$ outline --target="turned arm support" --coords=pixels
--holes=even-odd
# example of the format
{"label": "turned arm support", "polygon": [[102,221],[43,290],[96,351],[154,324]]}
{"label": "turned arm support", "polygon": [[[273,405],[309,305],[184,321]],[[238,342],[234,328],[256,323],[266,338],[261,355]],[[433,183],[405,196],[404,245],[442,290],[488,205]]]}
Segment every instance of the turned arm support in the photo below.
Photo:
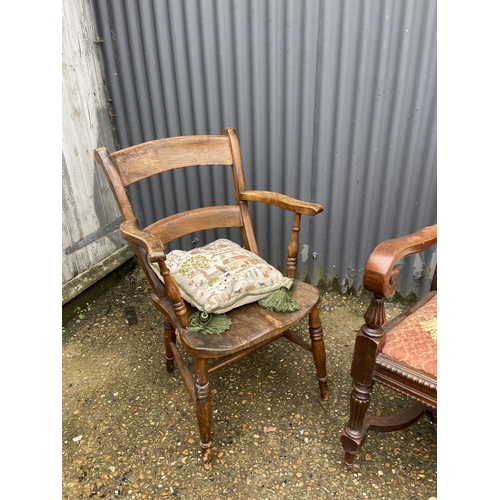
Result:
{"label": "turned arm support", "polygon": [[289,196],[274,192],[254,190],[240,192],[240,199],[244,201],[251,201],[267,203],[295,213],[293,224],[291,230],[291,236],[288,244],[287,251],[286,276],[294,279],[297,267],[297,258],[299,250],[298,235],[300,228],[301,215],[305,214],[311,216],[315,215],[323,211],[323,206],[316,203],[307,202],[293,198]]}
{"label": "turned arm support", "polygon": [[144,231],[139,228],[136,219],[128,219],[121,223],[120,228],[121,233],[124,239],[146,250],[150,261],[158,263],[165,286],[165,291],[180,322],[182,327],[185,328],[189,326],[189,320],[186,307],[180,293],[179,289],[171,277],[170,272],[165,262],[166,256],[163,243],[157,236]]}

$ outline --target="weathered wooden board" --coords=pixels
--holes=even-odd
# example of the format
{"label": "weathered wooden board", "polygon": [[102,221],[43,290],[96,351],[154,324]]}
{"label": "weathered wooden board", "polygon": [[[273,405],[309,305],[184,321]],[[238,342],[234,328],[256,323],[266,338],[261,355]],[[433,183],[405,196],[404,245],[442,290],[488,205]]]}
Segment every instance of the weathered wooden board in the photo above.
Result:
{"label": "weathered wooden board", "polygon": [[[111,261],[116,263],[131,256],[129,252],[123,251],[124,243],[117,230],[102,236],[102,228],[118,218],[119,214],[105,178],[94,160],[93,153],[94,147],[105,146],[112,150],[113,140],[105,90],[98,53],[99,49],[90,2],[79,1],[75,2],[63,2],[62,49],[62,268],[63,303],[69,300],[102,276],[97,270],[102,269],[105,274],[111,267],[102,263]],[[88,243],[84,245],[77,245],[83,240]]]}

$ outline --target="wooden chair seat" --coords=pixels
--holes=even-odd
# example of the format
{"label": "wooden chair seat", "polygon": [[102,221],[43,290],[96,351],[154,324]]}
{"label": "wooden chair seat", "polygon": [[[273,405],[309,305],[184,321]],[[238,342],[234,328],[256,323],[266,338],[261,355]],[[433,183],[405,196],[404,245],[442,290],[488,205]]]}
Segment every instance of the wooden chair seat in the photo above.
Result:
{"label": "wooden chair seat", "polygon": [[[295,279],[291,291],[291,295],[301,307],[299,311],[283,314],[271,311],[259,306],[256,302],[242,306],[227,313],[232,322],[231,328],[219,335],[206,335],[194,333],[189,333],[182,329],[178,332],[180,341],[187,352],[205,358],[217,358],[237,353],[251,347],[272,341],[284,335],[287,330],[299,322],[316,307],[320,296],[318,289],[311,285]],[[169,304],[167,299],[155,300],[158,308],[167,308]],[[188,311],[190,314],[196,310],[188,305]]]}

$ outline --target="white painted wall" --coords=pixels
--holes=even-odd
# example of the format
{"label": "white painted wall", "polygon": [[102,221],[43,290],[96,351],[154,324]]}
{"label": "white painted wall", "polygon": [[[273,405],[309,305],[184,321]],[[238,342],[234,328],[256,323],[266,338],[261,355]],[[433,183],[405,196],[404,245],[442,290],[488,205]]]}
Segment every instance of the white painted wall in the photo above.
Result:
{"label": "white painted wall", "polygon": [[[132,256],[132,252],[122,239],[117,229],[102,237],[95,239],[106,225],[116,220],[119,214],[105,178],[93,157],[93,150],[97,147],[104,146],[113,151],[113,139],[98,51],[97,37],[90,0],[63,0],[62,5],[62,244],[62,295],[64,304]],[[74,251],[67,252],[85,240],[93,240]]]}

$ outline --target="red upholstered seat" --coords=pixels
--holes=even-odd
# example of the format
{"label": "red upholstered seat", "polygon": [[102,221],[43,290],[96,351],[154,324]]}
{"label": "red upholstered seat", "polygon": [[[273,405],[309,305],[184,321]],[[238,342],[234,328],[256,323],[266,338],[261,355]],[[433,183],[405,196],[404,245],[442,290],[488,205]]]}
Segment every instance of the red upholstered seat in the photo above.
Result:
{"label": "red upholstered seat", "polygon": [[437,295],[434,295],[431,299],[413,314],[408,317],[387,332],[385,345],[382,350],[382,353],[396,360],[401,361],[416,369],[421,370],[437,378],[437,326]]}

